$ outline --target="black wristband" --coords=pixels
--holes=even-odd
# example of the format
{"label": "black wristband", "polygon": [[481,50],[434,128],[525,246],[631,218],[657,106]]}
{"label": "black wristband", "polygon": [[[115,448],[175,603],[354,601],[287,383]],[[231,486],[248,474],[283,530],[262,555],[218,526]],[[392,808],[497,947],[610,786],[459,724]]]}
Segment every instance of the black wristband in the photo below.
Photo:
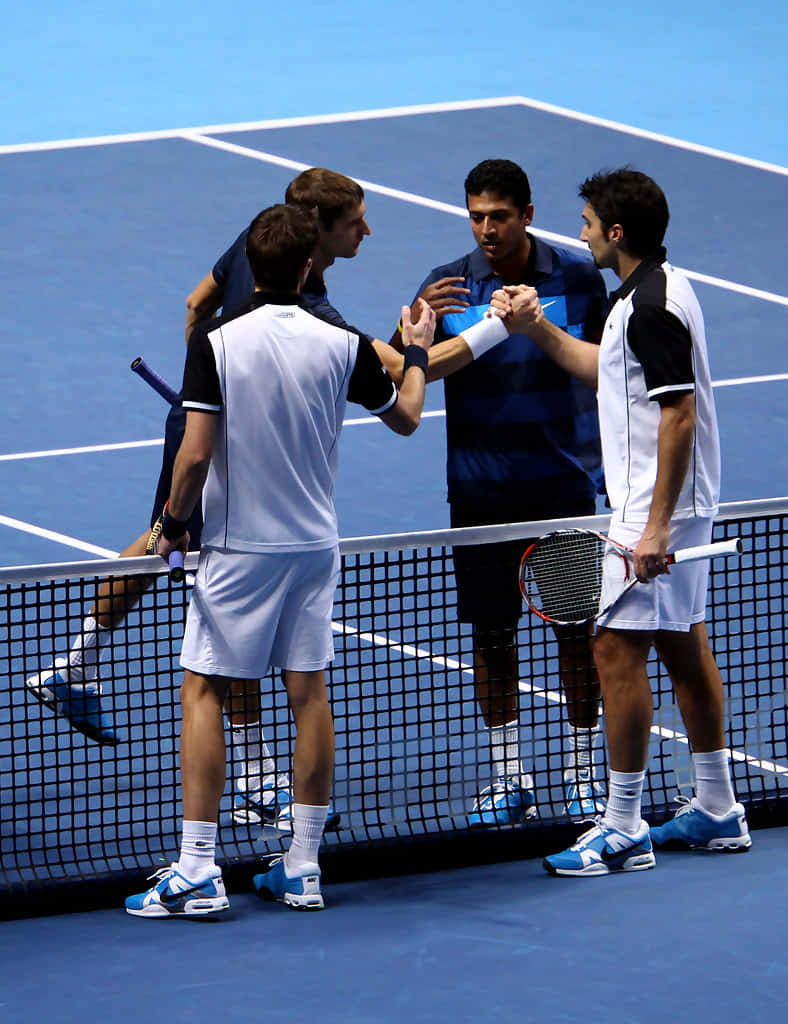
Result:
{"label": "black wristband", "polygon": [[187,530],[188,520],[180,521],[173,518],[165,508],[162,517],[162,525],[161,532],[163,537],[168,540],[176,540],[184,535]]}
{"label": "black wristband", "polygon": [[428,352],[424,349],[417,345],[412,344],[405,347],[404,360],[404,371],[413,366],[420,368],[424,373],[426,378],[428,366]]}

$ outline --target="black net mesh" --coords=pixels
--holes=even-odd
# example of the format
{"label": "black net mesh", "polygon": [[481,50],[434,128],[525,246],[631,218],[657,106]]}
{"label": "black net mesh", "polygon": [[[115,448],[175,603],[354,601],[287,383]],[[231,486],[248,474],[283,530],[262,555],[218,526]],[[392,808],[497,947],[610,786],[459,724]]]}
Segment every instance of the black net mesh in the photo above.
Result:
{"label": "black net mesh", "polygon": [[[407,844],[416,842],[420,851],[435,847],[441,864],[544,852],[545,845],[578,834],[566,815],[562,770],[566,757],[566,710],[559,682],[556,638],[552,629],[530,613],[523,616],[515,641],[519,668],[520,735],[527,770],[533,774],[537,812],[526,824],[469,830],[467,817],[477,793],[494,780],[493,752],[475,700],[472,627],[458,622],[452,548],[470,539],[502,540],[502,527],[343,543],[343,570],[334,609],[335,657],[328,677],[338,743],[332,803],[341,817],[339,830],[327,832],[322,856],[326,878],[370,874],[376,857],[386,857],[389,871],[407,870]],[[105,722],[117,742],[99,743],[70,727],[68,720],[37,699],[25,682],[67,656],[108,573],[114,590],[139,584],[139,577],[124,576],[133,563],[117,560],[49,579],[62,570],[0,571],[0,848],[0,893],[7,916],[63,908],[77,886],[82,907],[115,898],[153,870],[177,858],[180,820],[178,658],[190,590],[159,575],[118,627],[107,634],[99,671]],[[726,689],[735,788],[754,826],[784,821],[788,790],[788,706],[786,686],[786,502],[774,501],[727,506],[715,528],[715,540],[742,536],[744,555],[712,562],[707,623]],[[675,795],[692,790],[691,754],[667,678],[655,656],[650,663],[656,709],[643,812],[654,822],[673,814]],[[290,835],[274,827],[251,826],[233,821],[234,779],[242,772],[237,745],[228,744],[228,781],[220,812],[219,858],[230,877],[251,875],[257,856],[286,848]],[[261,682],[261,724],[278,772],[289,773],[294,731],[281,680],[273,673]],[[604,744],[595,737],[599,777],[606,775]],[[522,524],[523,538],[542,532],[532,524]],[[577,522],[601,528],[602,519]]]}

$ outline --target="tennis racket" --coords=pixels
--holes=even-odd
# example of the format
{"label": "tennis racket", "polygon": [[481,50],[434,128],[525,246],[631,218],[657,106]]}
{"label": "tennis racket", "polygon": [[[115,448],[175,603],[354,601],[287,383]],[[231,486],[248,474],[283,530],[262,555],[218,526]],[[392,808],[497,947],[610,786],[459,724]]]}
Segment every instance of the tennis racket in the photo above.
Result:
{"label": "tennis racket", "polygon": [[173,390],[166,381],[148,366],[143,357],[137,357],[131,364],[130,368],[163,397],[169,404],[174,405],[179,404],[180,400],[178,393]]}
{"label": "tennis racket", "polygon": [[[594,531],[582,529],[569,529],[548,533],[528,547],[522,558],[519,571],[519,583],[522,594],[530,610],[548,623],[560,625],[579,625],[593,621],[611,609],[638,581],[634,573],[634,550]],[[727,541],[683,549],[667,554],[666,563],[670,565],[682,562],[742,553],[742,545],[739,537]]]}
{"label": "tennis racket", "polygon": [[[179,550],[173,550],[169,555],[168,560],[170,581],[174,583],[181,583],[185,579],[184,556],[183,552]],[[146,547],[146,554],[150,555],[158,553],[158,544],[161,536],[163,512],[153,524]]]}

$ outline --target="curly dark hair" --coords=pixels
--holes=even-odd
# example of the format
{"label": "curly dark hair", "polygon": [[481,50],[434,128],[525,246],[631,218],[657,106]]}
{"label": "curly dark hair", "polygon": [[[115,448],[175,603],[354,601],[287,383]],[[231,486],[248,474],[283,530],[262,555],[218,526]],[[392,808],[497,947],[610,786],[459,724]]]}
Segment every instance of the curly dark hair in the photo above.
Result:
{"label": "curly dark hair", "polygon": [[521,213],[531,204],[531,190],[528,178],[524,170],[514,162],[504,159],[489,159],[481,162],[470,171],[465,181],[466,204],[468,196],[477,196],[486,191],[493,193],[503,198],[510,198]]}
{"label": "curly dark hair", "polygon": [[664,194],[656,182],[644,173],[626,167],[611,171],[601,171],[586,179],[579,187],[579,194],[592,208],[606,230],[616,224],[620,224],[624,234],[624,249],[633,255],[644,258],[650,255],[662,244],[669,220],[669,208]]}

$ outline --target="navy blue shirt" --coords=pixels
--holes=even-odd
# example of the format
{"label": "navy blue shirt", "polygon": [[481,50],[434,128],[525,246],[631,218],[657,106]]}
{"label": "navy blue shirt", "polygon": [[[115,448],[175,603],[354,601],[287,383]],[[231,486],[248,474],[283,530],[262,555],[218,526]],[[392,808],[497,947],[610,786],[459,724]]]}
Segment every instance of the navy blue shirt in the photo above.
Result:
{"label": "navy blue shirt", "polygon": [[[547,500],[553,494],[570,515],[576,507],[593,500],[602,487],[601,454],[595,393],[564,372],[526,335],[511,336],[444,381],[447,424],[447,477],[449,502],[472,501],[481,504],[532,501],[537,494]],[[536,288],[548,319],[577,337],[598,341],[607,308],[606,289],[601,275],[588,258],[565,249],[553,248],[530,234],[531,248],[525,283]],[[483,317],[493,292],[504,284],[491,269],[480,248],[432,271],[419,288],[419,295],[429,283],[448,276],[464,277],[469,308],[461,314],[449,314],[437,322],[436,341],[455,336]]]}
{"label": "navy blue shirt", "polygon": [[[251,268],[246,253],[246,243],[248,232],[247,227],[216,263],[212,272],[215,281],[223,290],[222,316],[234,315],[246,302],[255,291],[255,284]],[[323,279],[314,273],[310,273],[301,292],[301,297],[306,308],[325,321],[347,330],[370,342],[373,340],[371,336],[348,324],[328,300],[326,287]]]}

